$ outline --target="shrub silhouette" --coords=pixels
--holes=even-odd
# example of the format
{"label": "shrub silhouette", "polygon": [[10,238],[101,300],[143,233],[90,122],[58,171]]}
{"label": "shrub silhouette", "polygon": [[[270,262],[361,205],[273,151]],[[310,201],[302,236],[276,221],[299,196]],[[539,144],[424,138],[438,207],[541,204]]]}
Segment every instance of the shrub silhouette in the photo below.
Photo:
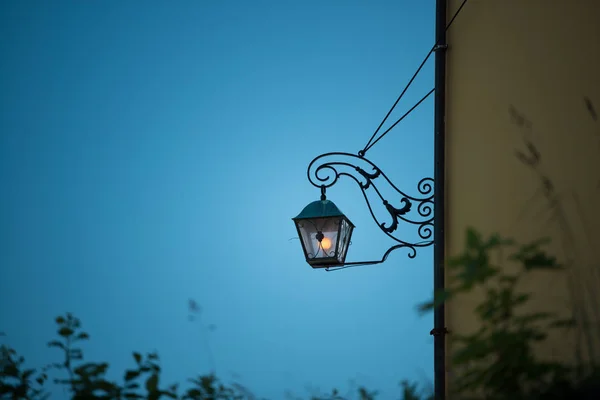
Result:
{"label": "shrub silhouette", "polygon": [[[518,290],[518,283],[525,276],[537,270],[560,270],[564,267],[542,249],[548,240],[540,240],[521,246],[513,240],[496,235],[485,238],[473,229],[467,229],[464,252],[446,262],[453,278],[447,288],[434,294],[432,301],[419,305],[420,312],[427,312],[461,294],[477,289],[485,294],[483,300],[473,310],[479,322],[479,331],[465,335],[450,334],[450,338],[461,345],[451,356],[450,367],[458,373],[453,380],[450,399],[517,400],[600,399],[600,372],[594,367],[583,376],[576,367],[538,359],[532,351],[534,344],[545,341],[550,330],[571,328],[577,322],[571,319],[561,319],[551,312],[519,312],[532,295]],[[166,399],[197,400],[256,400],[255,396],[240,385],[223,383],[213,373],[186,380],[188,386],[184,389],[177,383],[164,384],[161,380],[160,360],[157,353],[132,352],[132,368],[125,370],[120,383],[105,378],[110,365],[106,362],[84,362],[84,353],[79,344],[90,339],[90,335],[82,329],[80,320],[69,312],[56,318],[58,338],[47,344],[61,352],[61,360],[38,369],[23,369],[24,358],[7,345],[0,345],[0,399],[47,399],[49,394],[45,385],[51,374],[54,382],[64,386],[74,400]],[[416,384],[403,380],[399,397],[404,400],[433,400],[433,396],[420,390]],[[492,262],[491,254],[499,250],[512,250],[508,260],[519,266],[518,271],[509,273],[502,267]],[[359,386],[355,398],[362,400],[374,400],[379,394]],[[330,394],[314,396],[310,400],[346,400],[334,388]]]}

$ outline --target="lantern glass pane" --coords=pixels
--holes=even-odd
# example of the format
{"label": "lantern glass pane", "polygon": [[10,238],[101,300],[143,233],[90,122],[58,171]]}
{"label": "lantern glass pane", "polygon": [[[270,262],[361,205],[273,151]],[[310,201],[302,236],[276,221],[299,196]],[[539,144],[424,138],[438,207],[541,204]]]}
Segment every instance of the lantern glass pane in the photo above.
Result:
{"label": "lantern glass pane", "polygon": [[337,256],[339,262],[344,264],[346,257],[347,253],[353,228],[353,227],[347,220],[343,219],[341,222],[340,236],[339,241],[339,250]]}
{"label": "lantern glass pane", "polygon": [[[326,218],[319,218],[300,220],[296,221],[306,253],[307,260],[335,257],[338,246],[338,236],[339,228],[342,218],[338,217],[330,217]],[[319,243],[317,236],[320,231],[324,237]]]}

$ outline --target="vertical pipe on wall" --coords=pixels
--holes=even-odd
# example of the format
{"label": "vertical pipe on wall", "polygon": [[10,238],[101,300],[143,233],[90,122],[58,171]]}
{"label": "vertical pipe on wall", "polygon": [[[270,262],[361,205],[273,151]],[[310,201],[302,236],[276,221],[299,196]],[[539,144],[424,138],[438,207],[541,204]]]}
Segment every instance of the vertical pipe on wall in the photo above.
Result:
{"label": "vertical pipe on wall", "polygon": [[[435,79],[434,114],[434,206],[434,292],[445,287],[444,269],[445,249],[444,233],[445,213],[444,199],[445,195],[445,100],[446,68],[445,52],[446,46],[446,28],[447,0],[436,0],[436,14],[435,31],[437,48],[435,54]],[[445,344],[445,308],[443,304],[434,309],[434,328],[433,332],[434,340],[434,368],[435,400],[444,400],[446,391]]]}

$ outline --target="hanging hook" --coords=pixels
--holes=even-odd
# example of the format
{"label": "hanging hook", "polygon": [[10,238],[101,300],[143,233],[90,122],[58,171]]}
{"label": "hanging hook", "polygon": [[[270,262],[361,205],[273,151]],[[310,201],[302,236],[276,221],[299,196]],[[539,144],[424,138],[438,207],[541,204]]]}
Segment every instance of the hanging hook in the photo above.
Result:
{"label": "hanging hook", "polygon": [[321,201],[325,201],[326,199],[326,189],[325,185],[321,185]]}

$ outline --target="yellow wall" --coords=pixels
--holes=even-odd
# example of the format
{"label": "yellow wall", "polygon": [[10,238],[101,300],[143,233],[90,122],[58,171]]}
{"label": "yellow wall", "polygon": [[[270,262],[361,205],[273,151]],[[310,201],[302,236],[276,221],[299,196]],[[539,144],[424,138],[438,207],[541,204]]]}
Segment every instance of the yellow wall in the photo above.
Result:
{"label": "yellow wall", "polygon": [[[578,299],[569,293],[566,276],[539,274],[525,283],[535,291],[535,306],[546,310],[550,308],[567,313],[580,299],[595,307],[586,311],[588,318],[600,312],[600,0],[469,0],[448,32],[446,128],[447,162],[446,235],[447,255],[457,254],[463,249],[465,228],[471,225],[485,234],[497,232],[524,242],[550,235],[553,239],[552,251],[564,262],[569,264]],[[473,293],[447,304],[446,323],[451,332],[469,332],[477,327],[471,310],[481,297]],[[580,344],[584,353],[590,353],[585,335],[577,334],[567,337],[555,337],[539,353],[549,357],[572,361],[575,347]],[[524,140],[529,140],[539,151],[541,158],[535,169],[525,166],[515,155],[516,151],[529,154]],[[595,356],[600,360],[600,332],[597,320],[586,332],[595,337]],[[528,121],[521,128],[511,120],[509,109],[511,105]],[[588,97],[596,106],[599,121],[594,121],[583,98]],[[463,0],[449,0],[448,19],[452,16]],[[544,195],[542,176],[547,177],[553,188]]]}

